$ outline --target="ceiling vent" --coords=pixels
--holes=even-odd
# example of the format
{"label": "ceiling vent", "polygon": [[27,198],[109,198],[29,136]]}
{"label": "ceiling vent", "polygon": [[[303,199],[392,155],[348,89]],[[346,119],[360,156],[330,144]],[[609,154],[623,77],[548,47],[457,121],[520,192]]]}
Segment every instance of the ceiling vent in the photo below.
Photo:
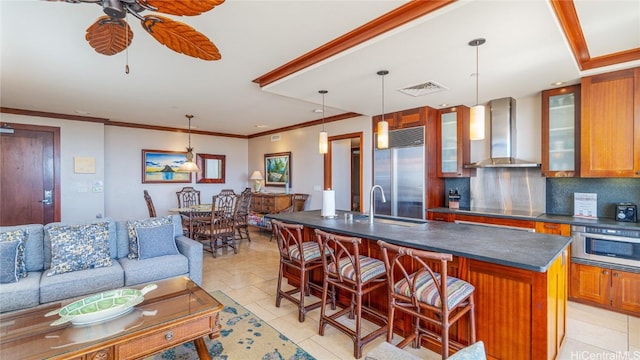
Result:
{"label": "ceiling vent", "polygon": [[430,94],[446,90],[448,90],[448,88],[434,81],[427,81],[427,82],[420,84],[401,89],[397,90],[405,94],[416,97]]}

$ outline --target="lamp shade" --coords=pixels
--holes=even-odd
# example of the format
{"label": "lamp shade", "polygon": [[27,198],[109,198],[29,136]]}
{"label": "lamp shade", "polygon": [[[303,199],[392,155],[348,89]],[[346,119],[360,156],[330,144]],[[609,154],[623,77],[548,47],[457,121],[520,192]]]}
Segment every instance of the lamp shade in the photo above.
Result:
{"label": "lamp shade", "polygon": [[199,172],[200,170],[197,166],[193,161],[187,161],[180,165],[179,169],[177,170],[180,172]]}
{"label": "lamp shade", "polygon": [[477,105],[470,108],[470,140],[480,140],[484,139],[485,135],[485,107],[481,105]]}
{"label": "lamp shade", "polygon": [[255,170],[250,177],[250,180],[263,180],[263,176],[262,176],[260,171],[259,170]]}
{"label": "lamp shade", "polygon": [[328,152],[328,133],[325,131],[321,131],[319,134],[319,153],[322,154],[327,154]]}
{"label": "lamp shade", "polygon": [[377,148],[380,149],[385,149],[389,147],[388,126],[388,122],[385,120],[383,120],[378,122],[377,127]]}

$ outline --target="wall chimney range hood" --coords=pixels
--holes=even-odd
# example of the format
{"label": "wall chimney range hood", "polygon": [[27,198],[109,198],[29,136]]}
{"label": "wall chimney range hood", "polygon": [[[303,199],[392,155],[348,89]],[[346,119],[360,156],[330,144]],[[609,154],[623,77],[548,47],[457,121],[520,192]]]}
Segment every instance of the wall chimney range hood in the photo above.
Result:
{"label": "wall chimney range hood", "polygon": [[489,140],[491,145],[490,150],[490,158],[470,164],[465,164],[463,168],[531,168],[540,167],[540,164],[516,158],[516,124],[515,120],[516,110],[516,103],[515,98],[506,98],[496,99],[489,102],[490,106],[490,131]]}

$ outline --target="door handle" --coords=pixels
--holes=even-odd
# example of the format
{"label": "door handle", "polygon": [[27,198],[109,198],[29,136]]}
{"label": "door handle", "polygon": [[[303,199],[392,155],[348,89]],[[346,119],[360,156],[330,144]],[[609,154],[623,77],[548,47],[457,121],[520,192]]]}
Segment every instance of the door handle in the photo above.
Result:
{"label": "door handle", "polygon": [[44,204],[45,205],[51,204],[53,203],[52,198],[52,190],[45,190],[44,193],[44,199],[37,202],[40,202]]}

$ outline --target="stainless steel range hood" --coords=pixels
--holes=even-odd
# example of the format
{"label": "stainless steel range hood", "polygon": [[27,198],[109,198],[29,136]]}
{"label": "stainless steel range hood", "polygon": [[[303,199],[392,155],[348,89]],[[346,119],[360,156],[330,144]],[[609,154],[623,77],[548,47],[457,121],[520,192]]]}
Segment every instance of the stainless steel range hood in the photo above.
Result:
{"label": "stainless steel range hood", "polygon": [[516,110],[516,102],[514,98],[502,98],[490,101],[490,131],[489,138],[491,146],[490,151],[490,158],[470,164],[465,164],[464,168],[506,168],[511,167],[515,168],[536,167],[540,167],[540,164],[516,158],[516,124],[515,120]]}

